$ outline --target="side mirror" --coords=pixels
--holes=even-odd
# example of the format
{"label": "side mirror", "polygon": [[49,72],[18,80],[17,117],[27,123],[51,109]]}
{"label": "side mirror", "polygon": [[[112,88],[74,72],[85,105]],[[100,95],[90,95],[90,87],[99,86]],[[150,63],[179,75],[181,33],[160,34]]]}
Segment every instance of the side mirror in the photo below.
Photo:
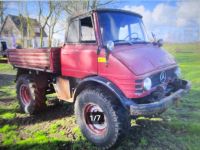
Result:
{"label": "side mirror", "polygon": [[112,51],[114,48],[114,42],[112,41],[108,41],[106,45],[107,50]]}
{"label": "side mirror", "polygon": [[159,39],[157,42],[157,45],[160,47],[162,47],[164,43],[163,39]]}
{"label": "side mirror", "polygon": [[114,42],[112,41],[108,41],[106,45],[106,49],[105,47],[106,53],[106,66],[108,66],[108,64],[109,56],[111,52],[114,48]]}

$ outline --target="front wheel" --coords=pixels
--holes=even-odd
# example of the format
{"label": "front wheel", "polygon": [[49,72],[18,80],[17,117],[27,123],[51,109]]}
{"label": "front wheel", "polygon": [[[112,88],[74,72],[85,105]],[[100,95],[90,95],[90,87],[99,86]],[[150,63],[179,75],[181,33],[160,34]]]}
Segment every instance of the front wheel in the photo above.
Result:
{"label": "front wheel", "polygon": [[91,142],[98,146],[106,149],[111,147],[114,145],[121,135],[125,135],[130,127],[130,123],[129,116],[125,109],[122,108],[122,106],[113,102],[113,97],[108,97],[108,93],[104,92],[100,89],[87,89],[83,91],[78,95],[78,96],[75,103],[75,113],[78,125],[80,126],[82,132],[87,139]]}

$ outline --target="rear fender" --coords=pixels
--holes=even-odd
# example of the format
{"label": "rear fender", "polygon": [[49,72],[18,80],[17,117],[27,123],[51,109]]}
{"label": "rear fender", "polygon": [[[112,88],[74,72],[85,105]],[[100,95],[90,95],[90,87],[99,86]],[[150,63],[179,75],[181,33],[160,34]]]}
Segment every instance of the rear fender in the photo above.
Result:
{"label": "rear fender", "polygon": [[21,68],[17,68],[17,72],[15,80],[15,83],[19,77],[20,76],[24,74],[29,74],[29,71],[26,69]]}
{"label": "rear fender", "polygon": [[48,74],[44,72],[40,72],[36,70],[32,70],[21,68],[17,68],[17,72],[15,82],[17,81],[20,76],[26,74],[33,78],[36,83],[37,81],[37,83],[39,87],[39,88],[44,89],[42,88],[47,88],[48,86],[48,82],[49,76]]}

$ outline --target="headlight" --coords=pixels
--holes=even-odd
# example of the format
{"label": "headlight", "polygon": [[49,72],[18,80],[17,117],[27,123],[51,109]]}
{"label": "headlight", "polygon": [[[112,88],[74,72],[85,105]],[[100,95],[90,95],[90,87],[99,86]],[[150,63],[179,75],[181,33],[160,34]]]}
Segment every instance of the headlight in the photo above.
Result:
{"label": "headlight", "polygon": [[145,78],[143,82],[143,86],[145,90],[150,90],[152,86],[152,82],[150,78],[148,77],[146,78]]}
{"label": "headlight", "polygon": [[175,71],[176,76],[179,78],[181,78],[181,69],[179,68],[178,67]]}

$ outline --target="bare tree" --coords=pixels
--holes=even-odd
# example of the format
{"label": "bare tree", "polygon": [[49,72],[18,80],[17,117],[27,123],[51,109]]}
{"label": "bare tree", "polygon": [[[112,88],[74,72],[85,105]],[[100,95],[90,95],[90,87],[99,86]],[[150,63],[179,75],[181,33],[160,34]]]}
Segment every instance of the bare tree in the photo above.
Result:
{"label": "bare tree", "polygon": [[19,22],[19,27],[21,35],[21,39],[20,40],[17,44],[19,44],[23,47],[28,47],[32,46],[31,39],[32,41],[32,39],[35,35],[33,28],[33,24],[31,23],[34,23],[30,17],[29,14],[30,14],[28,10],[28,2],[24,1],[19,1],[15,3],[19,4],[18,5]]}
{"label": "bare tree", "polygon": [[32,21],[29,15],[28,8],[28,2],[25,2],[24,7],[24,9],[25,13],[24,11],[25,16],[24,21],[25,21],[26,31],[26,35],[27,39],[29,42],[27,42],[27,45],[28,47],[32,45],[33,44],[29,43],[33,37],[35,36],[34,29],[33,27],[35,22]]}
{"label": "bare tree", "polygon": [[0,28],[3,23],[4,19],[4,13],[7,8],[7,6],[5,2],[6,1],[0,1]]}
{"label": "bare tree", "polygon": [[3,12],[4,14],[3,7],[3,1],[0,1],[0,18],[1,16],[0,21],[0,26],[3,22]]}
{"label": "bare tree", "polygon": [[39,12],[38,16],[39,20],[40,25],[41,23],[40,34],[40,47],[43,47],[43,33],[47,24],[55,9],[55,6],[53,5],[53,1],[49,1],[47,2],[49,11],[48,12],[45,16],[43,10],[43,5],[44,3],[40,1],[38,1]]}
{"label": "bare tree", "polygon": [[24,33],[26,32],[24,30],[25,26],[23,14],[24,12],[23,7],[24,9],[24,3],[22,2],[18,2],[18,11],[20,23],[19,25],[20,27],[21,38],[20,43],[17,44],[19,44],[23,47],[24,47],[25,37]]}
{"label": "bare tree", "polygon": [[70,0],[63,2],[63,6],[62,4],[64,10],[70,15],[77,15],[81,13],[87,12],[87,11],[101,7],[105,7],[105,6],[114,2],[114,0],[110,0],[104,1],[103,2],[100,0],[81,0],[79,1]]}
{"label": "bare tree", "polygon": [[54,7],[53,6],[54,10],[48,22],[47,21],[48,33],[48,46],[51,47],[52,43],[52,41],[54,34],[60,31],[64,30],[64,28],[57,30],[55,30],[55,27],[59,20],[60,16],[62,12],[62,6],[60,2],[55,2],[53,3]]}

